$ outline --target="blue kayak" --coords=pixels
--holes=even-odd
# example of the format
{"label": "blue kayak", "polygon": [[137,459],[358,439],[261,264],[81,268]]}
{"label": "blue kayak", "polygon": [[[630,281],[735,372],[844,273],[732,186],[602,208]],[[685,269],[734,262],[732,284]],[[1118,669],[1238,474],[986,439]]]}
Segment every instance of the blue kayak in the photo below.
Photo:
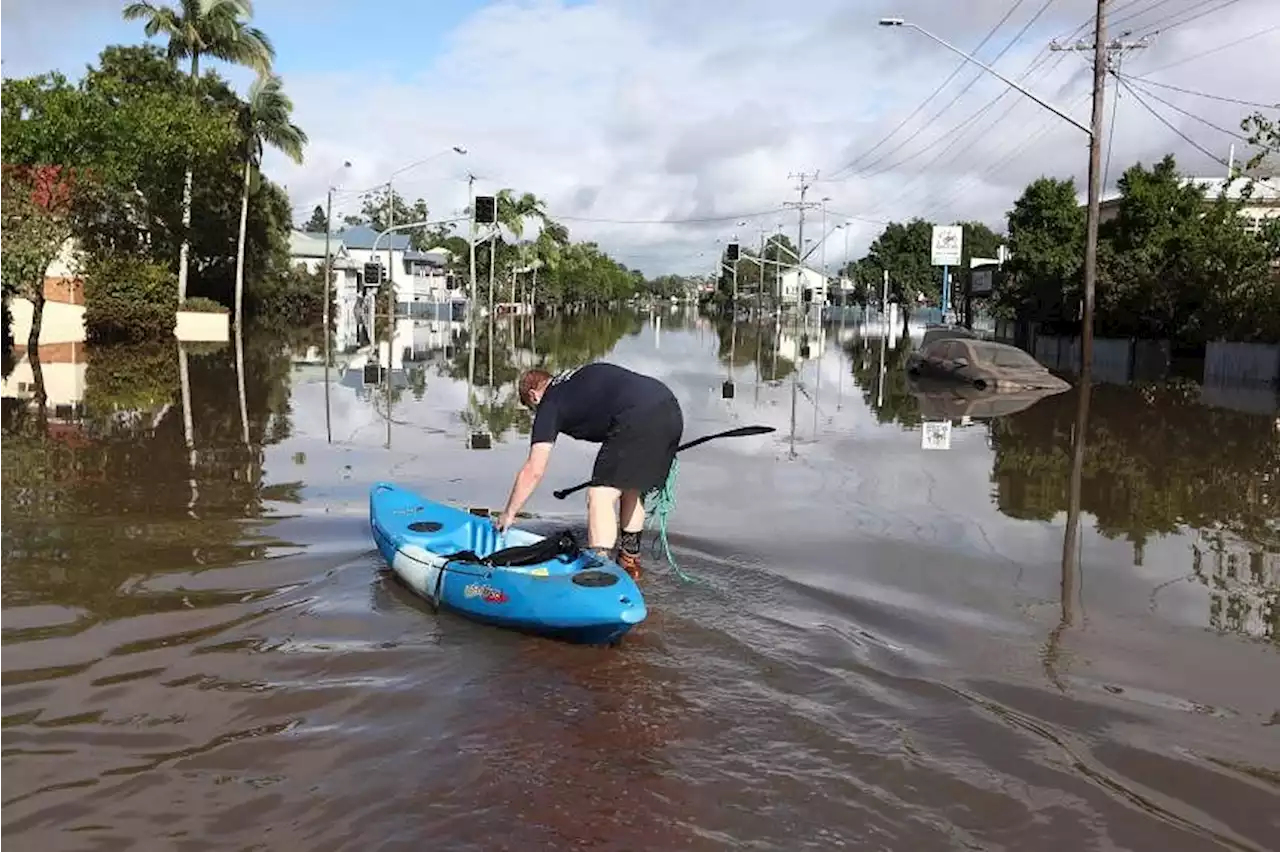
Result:
{"label": "blue kayak", "polygon": [[388,566],[407,586],[434,606],[483,623],[578,643],[604,644],[616,641],[647,616],[646,606],[638,585],[616,563],[579,549],[568,533],[550,538],[513,528],[500,537],[490,520],[428,499],[391,483],[376,483],[370,491],[370,521],[373,537]]}

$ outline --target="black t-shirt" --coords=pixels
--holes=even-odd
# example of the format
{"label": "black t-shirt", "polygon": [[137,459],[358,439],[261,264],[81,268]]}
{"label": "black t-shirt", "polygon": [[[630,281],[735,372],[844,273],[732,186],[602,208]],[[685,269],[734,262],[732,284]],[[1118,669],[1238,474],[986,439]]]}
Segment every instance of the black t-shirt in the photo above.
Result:
{"label": "black t-shirt", "polygon": [[667,386],[658,380],[613,364],[596,362],[581,367],[565,371],[552,378],[538,406],[531,431],[531,443],[554,442],[558,434],[562,433],[579,440],[600,444],[605,440],[613,423],[629,411],[644,409],[674,398]]}

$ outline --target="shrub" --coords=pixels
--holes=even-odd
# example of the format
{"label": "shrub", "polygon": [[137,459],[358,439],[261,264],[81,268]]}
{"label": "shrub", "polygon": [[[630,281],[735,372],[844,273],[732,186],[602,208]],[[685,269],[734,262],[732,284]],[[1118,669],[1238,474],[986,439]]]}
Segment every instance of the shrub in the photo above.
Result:
{"label": "shrub", "polygon": [[134,255],[111,255],[90,258],[85,268],[85,326],[87,339],[95,343],[118,342],[162,341],[172,336],[176,322],[176,277],[167,267]]}
{"label": "shrub", "polygon": [[85,408],[99,414],[108,414],[114,411],[145,411],[154,410],[177,400],[180,390],[177,347],[172,344],[149,343],[141,345],[116,345],[90,348],[86,376]]}
{"label": "shrub", "polygon": [[265,278],[246,291],[246,309],[269,325],[303,326],[322,323],[323,311],[324,279],[323,270],[310,274],[303,265],[296,265],[283,274]]}
{"label": "shrub", "polygon": [[227,313],[230,309],[215,300],[203,297],[193,297],[186,300],[180,307],[180,310],[207,313]]}

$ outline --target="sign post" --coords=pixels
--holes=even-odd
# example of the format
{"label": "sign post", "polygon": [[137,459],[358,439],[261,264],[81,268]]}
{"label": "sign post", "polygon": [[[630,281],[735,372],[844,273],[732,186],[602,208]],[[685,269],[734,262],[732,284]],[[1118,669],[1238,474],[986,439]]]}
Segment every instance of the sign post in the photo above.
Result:
{"label": "sign post", "polygon": [[943,279],[942,310],[945,318],[950,311],[951,294],[949,267],[960,265],[962,253],[962,226],[951,225],[947,226],[934,225],[932,229],[931,250],[931,266],[943,266]]}

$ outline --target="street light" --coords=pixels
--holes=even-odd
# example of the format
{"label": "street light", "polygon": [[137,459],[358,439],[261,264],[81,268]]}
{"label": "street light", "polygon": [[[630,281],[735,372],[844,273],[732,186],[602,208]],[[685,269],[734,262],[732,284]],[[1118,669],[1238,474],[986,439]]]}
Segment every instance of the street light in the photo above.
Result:
{"label": "street light", "polygon": [[1097,268],[1097,250],[1101,193],[1100,148],[1104,104],[1106,63],[1105,32],[1105,12],[1106,0],[1097,0],[1094,39],[1093,90],[1091,123],[1088,127],[998,72],[991,67],[923,28],[901,18],[881,18],[878,25],[886,27],[905,27],[913,29],[967,60],[977,65],[1085,133],[1089,139],[1088,193],[1084,269],[1084,298],[1081,341],[1081,375],[1087,378],[1091,373],[1093,338],[1093,321]]}
{"label": "street light", "polygon": [[[394,226],[394,195],[392,187],[392,181],[395,176],[421,165],[452,153],[463,155],[467,154],[467,149],[461,146],[455,145],[402,167],[392,172],[386,180],[388,217],[387,222],[388,227]],[[389,241],[388,248],[388,278],[393,295],[395,289],[394,274],[393,241]],[[393,315],[388,321],[394,321]]]}
{"label": "street light", "polygon": [[[330,304],[333,286],[330,248],[332,203],[332,199],[335,188],[331,176],[327,190],[325,221],[325,277],[323,305],[323,324],[325,395],[326,403],[325,407],[327,440],[331,444],[331,420],[329,400],[329,372],[331,356],[330,341]],[[344,161],[341,169],[335,170],[335,174],[351,167],[351,161]]]}

